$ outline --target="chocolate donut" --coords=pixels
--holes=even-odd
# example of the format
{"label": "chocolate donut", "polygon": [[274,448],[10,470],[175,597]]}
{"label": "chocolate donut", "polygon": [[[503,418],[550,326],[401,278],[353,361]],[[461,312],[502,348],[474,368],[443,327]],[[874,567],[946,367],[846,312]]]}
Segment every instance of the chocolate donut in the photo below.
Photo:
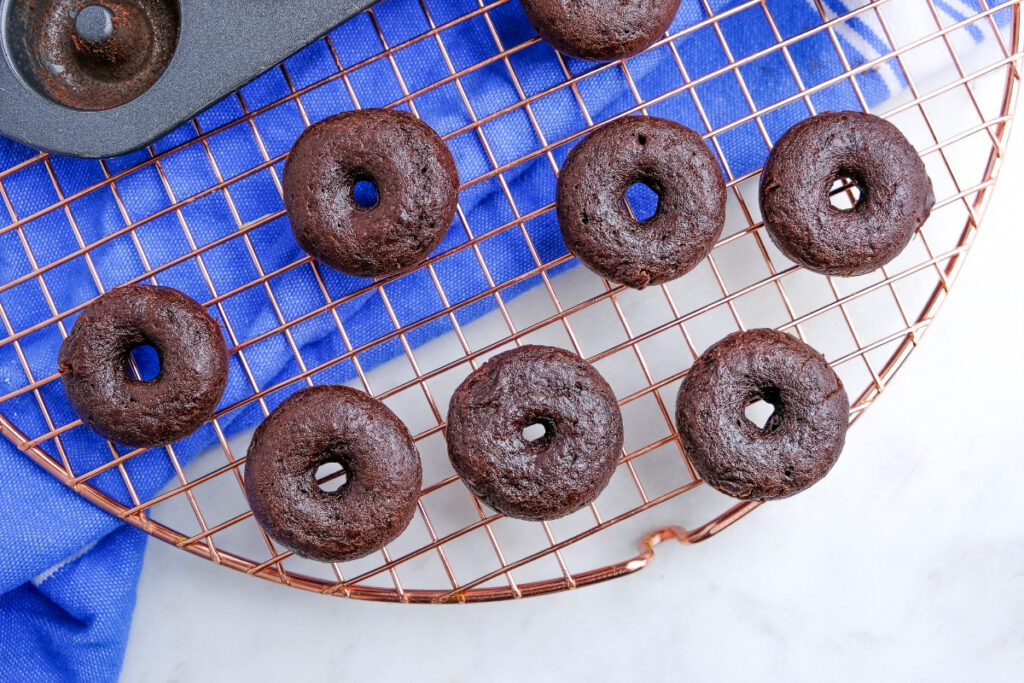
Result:
{"label": "chocolate donut", "polygon": [[[409,432],[396,415],[382,403],[357,390],[341,386],[317,386],[298,391],[277,407],[255,432],[246,459],[244,481],[247,498],[257,521],[276,542],[307,558],[329,563],[360,558],[380,549],[399,536],[413,519],[421,487],[421,463]],[[341,464],[347,479],[337,491],[325,491],[317,485],[316,470],[327,462]]]}
{"label": "chocolate donut", "polygon": [[[680,277],[708,255],[722,231],[725,219],[726,188],[716,159],[697,133],[673,121],[651,117],[624,117],[598,129],[573,149],[560,172],[557,187],[557,215],[566,247],[589,268],[608,279],[639,289]],[[659,196],[655,214],[641,223],[629,213],[625,201],[626,190],[638,182],[646,185]]]}
{"label": "chocolate donut", "polygon": [[[226,386],[228,373],[227,349],[217,322],[195,301],[177,290],[165,287],[129,285],[107,292],[88,305],[79,316],[59,352],[58,364],[63,386],[74,410],[84,423],[105,438],[133,447],[149,447],[171,443],[192,433],[212,416]],[[153,380],[145,381],[136,380],[129,371],[128,359],[132,349],[146,345],[154,346],[159,357],[160,372]]]}
{"label": "chocolate donut", "polygon": [[[549,520],[568,515],[594,501],[608,483],[616,467],[623,443],[622,417],[613,391],[597,371],[575,354],[554,347],[524,346],[495,356],[468,377],[456,390],[449,405],[447,432],[448,450],[452,465],[471,491],[490,507],[507,516],[530,520]],[[543,426],[543,434],[531,441],[523,430],[533,425]]]}
{"label": "chocolate donut", "polygon": [[[921,158],[911,144],[894,125],[874,115],[855,112],[824,113],[795,125],[778,140],[767,161],[760,182],[760,204],[765,225],[772,240],[787,257],[813,271],[829,275],[850,276],[867,273],[887,264],[905,248],[915,232],[928,218],[935,201],[932,186]],[[829,200],[834,181],[846,178],[855,183],[861,195],[852,210],[837,209]]]}
{"label": "chocolate donut", "polygon": [[[459,181],[454,159],[443,141],[431,128],[413,116],[401,111],[374,109],[341,113],[311,126],[297,139],[284,169],[284,197],[295,239],[306,252],[330,267],[350,275],[376,277],[392,274],[423,261],[441,242],[452,223],[457,204]],[[377,198],[357,196],[358,183],[372,183]]]}
{"label": "chocolate donut", "polygon": [[[731,334],[708,349],[690,369],[678,394],[676,413],[677,426],[686,455],[700,476],[711,486],[734,498],[761,501],[788,497],[809,487],[825,476],[840,456],[848,426],[849,404],[843,385],[822,355],[813,348],[787,334],[766,328]],[[775,411],[761,428],[745,416],[745,408],[759,399],[772,405]]]}
{"label": "chocolate donut", "polygon": [[627,2],[620,0],[520,0],[523,10],[528,20],[541,37],[561,52],[581,59],[595,61],[609,61],[635,55],[664,36],[678,11],[680,0],[631,0]]}

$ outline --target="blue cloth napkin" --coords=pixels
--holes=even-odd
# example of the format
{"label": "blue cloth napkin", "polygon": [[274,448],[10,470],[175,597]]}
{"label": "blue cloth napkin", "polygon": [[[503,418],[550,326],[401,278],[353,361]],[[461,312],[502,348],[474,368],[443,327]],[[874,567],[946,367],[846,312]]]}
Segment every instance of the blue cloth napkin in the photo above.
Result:
{"label": "blue cloth napkin", "polygon": [[[284,218],[265,220],[283,207],[271,169],[251,170],[287,151],[305,124],[296,101],[277,102],[293,88],[310,88],[298,99],[312,121],[355,106],[329,48],[320,40],[158,142],[151,149],[167,154],[158,173],[147,150],[104,162],[51,158],[46,166],[33,151],[0,137],[0,179],[11,201],[10,211],[0,203],[0,283],[10,284],[40,266],[46,273],[0,291],[7,322],[0,345],[0,396],[53,373],[62,332],[52,323],[11,343],[9,337],[53,317],[48,298],[59,313],[91,299],[101,292],[182,257],[194,248],[222,240],[215,248],[161,270],[155,279],[205,302],[301,258]],[[0,439],[0,676],[6,680],[112,680],[118,676],[127,638],[146,536],[84,501]],[[451,304],[458,305],[490,287],[487,275],[500,285],[537,267],[518,228],[494,230],[554,200],[555,175],[543,154],[504,173],[511,198],[496,178],[484,178],[462,192],[463,213],[438,251],[437,275]],[[444,136],[516,102],[516,85],[501,60],[461,77],[473,110],[469,112],[452,82],[412,99],[417,113]],[[394,57],[408,90],[416,92],[450,75],[435,39],[409,42],[430,28],[417,0],[384,0],[374,11],[388,45],[406,44]],[[440,33],[455,69],[464,69],[535,36],[514,0],[489,10],[502,45],[497,44],[481,15]],[[302,384],[287,381],[300,371],[283,334],[274,334],[243,352],[256,384],[249,382],[235,353],[223,406],[233,405],[256,391],[284,384],[266,397],[271,409]],[[706,133],[693,93],[715,129],[751,113],[735,74],[728,72],[650,106],[647,113],[670,118]],[[374,345],[356,357],[364,371],[403,352],[399,339],[374,343],[395,330],[381,295],[373,290],[337,306],[353,346]],[[236,342],[249,340],[280,325],[263,286],[235,292],[210,312],[229,325]],[[58,381],[0,405],[0,412],[30,438],[49,432],[40,401],[58,426],[74,419]],[[798,85],[781,53],[776,50],[739,68],[756,107],[766,108],[798,92]],[[486,123],[481,129],[499,165],[514,161],[543,145],[522,107]],[[444,308],[428,273],[418,271],[384,287],[401,325],[413,324]],[[578,90],[596,123],[620,113],[637,103],[617,66],[581,79]],[[268,282],[288,322],[326,304],[311,265],[285,270]],[[828,34],[819,31],[789,46],[804,87],[813,88],[843,73],[843,64]],[[776,44],[765,10],[756,5],[719,22],[733,59],[741,59]],[[627,62],[636,87],[645,100],[667,93],[684,83],[670,48],[663,45]],[[586,118],[569,89],[561,88],[534,101],[533,111],[547,143],[583,130]],[[760,168],[769,149],[752,120],[716,136],[727,171],[736,177]],[[526,95],[544,92],[566,79],[551,48],[539,44],[515,51],[508,59]],[[291,328],[306,367],[325,365],[345,350],[331,315],[321,313]],[[847,59],[856,66],[892,52],[871,12],[837,25],[836,32]],[[347,76],[360,107],[385,106],[403,95],[388,59],[376,59]],[[710,25],[674,41],[690,79],[700,78],[728,64],[727,53]],[[356,64],[380,54],[383,45],[365,13],[333,31],[330,40],[342,64]],[[125,464],[139,500],[148,500],[174,475],[165,450],[156,448]],[[766,5],[784,39],[811,30],[823,22],[813,0],[767,0]],[[87,472],[112,458],[108,444],[84,428],[75,428],[60,439],[74,472]],[[883,60],[854,78],[869,105],[876,105],[906,83],[896,60]],[[494,169],[477,132],[470,130],[448,138],[465,183]],[[525,225],[545,264],[566,254],[551,210]],[[809,96],[818,111],[862,108],[850,79],[844,79]],[[773,140],[810,112],[799,99],[761,117]],[[480,7],[475,0],[426,0],[435,24],[443,24]],[[88,482],[127,507],[135,503],[115,468]],[[320,268],[330,298],[346,298],[369,283]],[[219,422],[229,434],[257,425],[263,414],[252,404],[231,411]],[[183,463],[216,442],[208,425],[173,448]],[[935,0],[947,21],[957,22],[981,10],[976,0]],[[344,382],[356,376],[353,360],[324,366],[312,376],[317,383]],[[414,347],[453,329],[443,317],[414,328],[406,337]],[[700,0],[683,0],[672,32],[707,18]],[[459,324],[475,319],[495,306],[491,296],[458,309]],[[209,193],[184,205],[179,214],[164,210],[217,184],[217,175],[230,180],[226,192]],[[472,251],[458,246],[487,231],[496,232],[478,245],[490,269],[485,274]],[[824,0],[831,17],[865,3],[858,0]],[[539,283],[536,275],[501,290],[506,300]],[[81,248],[78,240],[102,245],[56,266],[49,265]],[[572,74],[588,74],[597,67],[569,59]],[[714,12],[743,4],[737,0],[711,0]],[[241,239],[234,213],[246,224],[260,224]],[[133,235],[110,237],[128,222],[139,224]],[[196,133],[214,130],[207,153]],[[990,32],[972,26],[970,35],[979,42]],[[50,207],[67,196],[75,196],[66,209]],[[103,174],[123,174],[112,189]],[[553,150],[559,164],[571,145]],[[253,127],[240,117],[257,110]],[[42,446],[53,455],[57,446],[52,439]]]}

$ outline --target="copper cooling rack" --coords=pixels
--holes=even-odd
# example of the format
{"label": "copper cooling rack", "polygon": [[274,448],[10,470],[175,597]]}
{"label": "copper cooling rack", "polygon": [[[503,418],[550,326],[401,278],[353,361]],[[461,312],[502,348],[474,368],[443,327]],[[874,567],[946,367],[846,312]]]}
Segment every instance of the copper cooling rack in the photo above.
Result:
{"label": "copper cooling rack", "polygon": [[[208,141],[231,123],[197,133],[187,143],[208,156],[217,182],[191,198],[176,200],[163,165],[177,149],[156,149],[130,170],[103,168],[103,179],[69,196],[62,193],[50,157],[37,154],[0,174],[0,197],[12,220],[0,233],[17,233],[32,270],[0,290],[37,280],[49,311],[44,320],[21,330],[11,324],[10,310],[0,307],[6,345],[15,350],[29,383],[0,397],[0,429],[22,452],[85,498],[168,543],[233,569],[299,588],[345,597],[408,602],[498,600],[565,590],[635,572],[652,562],[655,545],[667,539],[696,544],[728,527],[757,506],[727,501],[699,482],[680,447],[671,420],[675,393],[692,360],[713,341],[736,329],[770,325],[797,334],[826,354],[853,397],[852,422],[882,393],[919,341],[945,299],[978,230],[999,169],[1020,81],[1021,0],[993,7],[981,0],[980,11],[954,22],[940,12],[940,0],[920,0],[919,26],[894,26],[888,9],[907,0],[874,0],[837,17],[816,0],[821,23],[798,36],[782,37],[767,1],[750,0],[716,15],[705,1],[707,18],[663,38],[653,49],[671,50],[680,85],[645,100],[627,63],[617,62],[574,73],[560,57],[564,80],[528,96],[510,58],[538,42],[536,38],[505,48],[492,13],[513,0],[486,2],[453,20],[436,24],[425,0],[419,1],[430,30],[390,46],[372,9],[368,14],[385,49],[357,64],[343,65],[329,37],[323,40],[337,62],[338,72],[298,88],[285,64],[278,67],[291,92],[274,102],[250,109],[243,95],[236,96],[261,153],[263,162],[237,177],[224,178]],[[569,255],[546,260],[531,237],[528,222],[553,212],[553,205],[520,212],[504,175],[521,165],[539,159],[557,172],[556,149],[588,131],[548,140],[533,111],[543,97],[561,91],[576,101],[589,127],[595,125],[581,91],[607,74],[621,76],[636,104],[618,115],[636,114],[682,93],[690,93],[720,159],[722,134],[752,122],[769,148],[772,141],[763,118],[776,109],[802,102],[814,114],[814,94],[837,84],[849,84],[864,110],[870,109],[859,76],[883,68],[896,68],[907,83],[903,92],[873,109],[903,128],[924,158],[937,190],[936,210],[902,257],[877,273],[853,279],[831,279],[806,273],[781,257],[764,234],[756,202],[757,171],[736,173],[725,164],[730,195],[726,233],[700,268],[676,282],[639,293],[611,285],[581,268],[565,268]],[[470,239],[455,249],[472,253],[488,280],[486,292],[453,304],[434,269],[441,254],[424,265],[445,309],[407,326],[400,323],[383,280],[339,299],[329,295],[318,267],[305,258],[266,272],[249,240],[252,231],[282,217],[282,212],[245,222],[231,197],[234,186],[252,173],[269,172],[280,191],[280,157],[269,154],[258,124],[259,114],[292,99],[308,125],[303,96],[330,81],[340,83],[359,107],[350,75],[375,62],[393,72],[404,94],[390,106],[409,105],[436,88],[455,86],[472,122],[447,136],[478,134],[491,168],[462,187],[497,179],[515,217],[504,225],[473,225],[459,208]],[[155,496],[140,500],[128,464],[142,452],[110,449],[108,461],[84,471],[74,471],[61,437],[82,425],[52,417],[57,375],[34,376],[20,345],[26,336],[52,326],[67,334],[65,320],[86,304],[61,309],[42,276],[63,263],[84,256],[99,291],[105,289],[89,255],[114,238],[130,236],[146,271],[130,281],[158,283],[166,269],[193,259],[210,294],[205,304],[219,312],[253,394],[240,403],[223,407],[212,422],[219,446],[185,464],[172,446],[165,448],[175,478]],[[314,373],[341,361],[353,361],[359,387],[384,400],[410,425],[424,461],[425,481],[417,517],[406,533],[382,552],[357,562],[331,565],[308,562],[278,548],[254,523],[240,488],[247,434],[229,438],[220,424],[225,414],[251,403],[267,414],[266,396],[297,379],[312,385]],[[576,350],[610,379],[626,418],[627,443],[611,487],[591,507],[563,520],[540,524],[504,519],[477,503],[447,465],[443,437],[444,412],[453,387],[489,356],[516,343],[555,343]],[[757,108],[740,68],[772,53],[783,56],[800,91],[766,108]],[[29,222],[54,208],[65,210],[79,247],[41,267],[23,231]],[[381,296],[395,331],[362,347],[351,340],[337,308],[373,290]],[[88,244],[67,206],[99,187],[111,188],[126,225]],[[140,165],[155,168],[172,200],[169,207],[133,223],[123,200],[121,181]],[[229,291],[218,291],[203,264],[204,254],[230,240],[244,240],[258,276]],[[249,287],[264,289],[278,325],[253,339],[237,340],[224,301]],[[301,371],[285,382],[260,387],[245,354],[254,342],[283,334]],[[510,161],[499,161],[482,130],[488,123],[515,110],[525,114],[541,146]],[[298,319],[286,319],[271,281],[298,267],[311,269],[323,294],[323,305]],[[815,34],[828,38],[843,64],[842,74],[806,87],[789,51],[794,44]],[[464,81],[481,68],[503,66],[519,99],[486,117],[476,115]],[[750,107],[750,113],[715,128],[700,101],[700,85],[725,74],[734,75]],[[223,193],[236,223],[234,232],[204,244],[196,242],[184,208],[210,193]],[[760,7],[776,35],[774,44],[737,59],[723,36],[722,21]],[[334,317],[339,356],[308,367],[290,335],[296,324],[322,313]],[[409,91],[395,55],[417,41],[435,41],[449,75],[422,89]],[[30,215],[18,215],[4,181],[34,164],[46,170],[57,194],[54,204]],[[153,268],[136,230],[160,216],[178,221],[191,251]],[[676,43],[687,34],[710,29],[718,36],[729,63],[697,78],[688,74]],[[482,23],[499,49],[490,59],[457,68],[445,32],[471,20]],[[485,240],[504,231],[519,231],[536,266],[506,281],[491,276],[499,255],[481,248]],[[840,38],[852,21],[869,19],[880,27],[892,51],[855,65],[846,57]],[[3,405],[22,396],[32,396],[47,420],[48,431],[27,437]],[[405,354],[371,371],[360,368],[359,355],[398,339]],[[406,337],[415,327],[446,319],[454,333],[416,348]],[[92,480],[108,471],[120,474],[132,500],[128,505],[101,492]],[[487,298],[495,309],[472,323],[460,318],[460,311]],[[540,286],[512,297],[508,290],[533,278]],[[854,189],[836,187],[839,200]]]}

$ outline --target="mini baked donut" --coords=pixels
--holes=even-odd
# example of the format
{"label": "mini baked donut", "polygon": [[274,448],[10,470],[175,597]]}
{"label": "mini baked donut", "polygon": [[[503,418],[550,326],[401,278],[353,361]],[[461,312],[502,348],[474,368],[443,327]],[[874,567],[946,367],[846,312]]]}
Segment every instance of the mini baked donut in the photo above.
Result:
{"label": "mini baked donut", "polygon": [[[82,311],[59,351],[58,366],[64,388],[73,409],[85,424],[104,437],[130,447],[149,447],[171,443],[191,434],[212,416],[226,386],[228,373],[227,349],[217,322],[195,301],[181,292],[167,287],[128,285],[103,294]],[[160,372],[153,380],[145,381],[136,380],[130,372],[128,362],[131,350],[144,345],[154,346],[159,358]]]}
{"label": "mini baked donut", "polygon": [[[848,424],[849,404],[843,385],[822,355],[811,347],[789,335],[767,328],[731,334],[708,349],[689,370],[677,398],[676,420],[683,447],[692,465],[706,482],[723,493],[739,499],[763,501],[787,497],[804,490],[823,478],[837,461],[843,447]],[[771,404],[775,411],[761,428],[745,416],[746,407],[759,400]]]}
{"label": "mini baked donut", "polygon": [[[592,270],[610,280],[638,289],[679,278],[707,256],[723,229],[725,218],[726,188],[717,162],[699,134],[673,121],[652,117],[625,117],[601,127],[574,148],[562,168],[557,185],[557,212],[563,238],[569,250]],[[640,223],[626,208],[625,194],[636,183],[644,183],[659,196],[655,214]]]}
{"label": "mini baked donut", "polygon": [[680,0],[556,0],[520,0],[526,17],[541,37],[561,52],[581,59],[595,61],[609,61],[635,55],[664,36],[678,11]]}
{"label": "mini baked donut", "polygon": [[[341,386],[317,386],[298,391],[277,407],[255,432],[247,453],[244,476],[246,494],[256,520],[274,540],[304,557],[325,562],[345,561],[360,558],[380,549],[400,535],[413,519],[421,487],[421,463],[409,432],[397,416],[381,402],[357,390]],[[321,490],[316,479],[317,468],[328,463],[341,464],[347,481],[335,491]]]}
{"label": "mini baked donut", "polygon": [[[622,417],[613,391],[597,371],[573,353],[553,347],[525,346],[495,356],[468,377],[454,393],[449,406],[447,431],[448,451],[453,467],[472,492],[488,506],[507,516],[530,520],[549,520],[568,515],[595,500],[608,483],[616,467],[623,443]],[[537,425],[544,428],[542,434],[531,440],[524,430]]]}
{"label": "mini baked donut", "polygon": [[[865,274],[890,262],[906,247],[915,232],[927,219],[935,202],[932,185],[919,154],[895,126],[877,116],[856,112],[828,113],[818,115],[794,126],[779,139],[765,165],[760,182],[760,203],[764,222],[771,239],[787,257],[813,271],[838,277]],[[831,205],[830,192],[836,180],[852,179],[861,194],[853,209],[844,210]]]}
{"label": "mini baked donut", "polygon": [[[284,170],[284,197],[295,239],[305,251],[318,260],[339,271],[356,276],[375,277],[392,274],[423,261],[439,245],[451,225],[457,206],[459,179],[453,157],[443,141],[429,126],[406,112],[372,109],[346,112],[314,124],[301,135],[292,150]],[[377,194],[374,202],[357,195],[357,183],[371,183]]]}

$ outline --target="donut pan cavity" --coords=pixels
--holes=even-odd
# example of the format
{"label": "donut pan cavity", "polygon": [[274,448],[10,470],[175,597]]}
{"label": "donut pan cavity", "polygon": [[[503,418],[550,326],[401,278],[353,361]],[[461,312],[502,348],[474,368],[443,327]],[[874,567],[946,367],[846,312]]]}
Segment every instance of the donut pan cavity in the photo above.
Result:
{"label": "donut pan cavity", "polygon": [[99,158],[120,155],[150,143],[340,23],[373,4],[374,0],[291,1],[269,0],[43,0],[1,0],[3,57],[0,61],[0,133],[35,148],[62,155]]}

